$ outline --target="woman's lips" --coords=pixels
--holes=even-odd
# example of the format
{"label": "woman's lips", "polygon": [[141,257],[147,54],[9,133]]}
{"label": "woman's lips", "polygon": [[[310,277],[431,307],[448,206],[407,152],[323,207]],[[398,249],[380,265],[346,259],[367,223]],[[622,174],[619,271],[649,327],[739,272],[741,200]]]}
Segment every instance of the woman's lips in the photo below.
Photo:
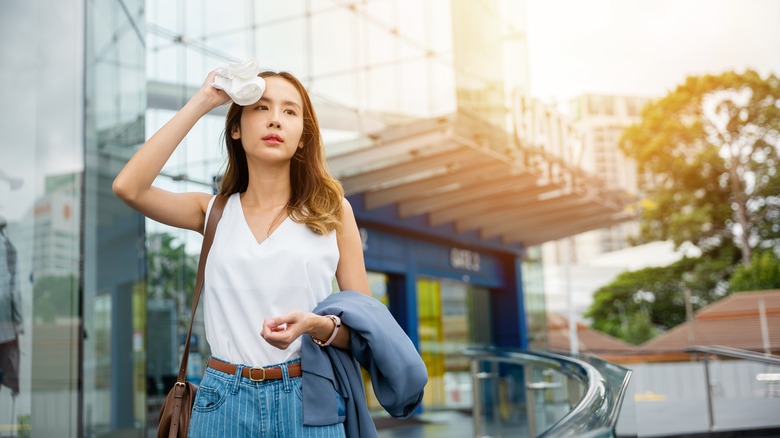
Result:
{"label": "woman's lips", "polygon": [[264,136],[262,140],[269,144],[273,144],[275,145],[280,144],[283,142],[280,136],[273,134],[269,134],[271,135]]}

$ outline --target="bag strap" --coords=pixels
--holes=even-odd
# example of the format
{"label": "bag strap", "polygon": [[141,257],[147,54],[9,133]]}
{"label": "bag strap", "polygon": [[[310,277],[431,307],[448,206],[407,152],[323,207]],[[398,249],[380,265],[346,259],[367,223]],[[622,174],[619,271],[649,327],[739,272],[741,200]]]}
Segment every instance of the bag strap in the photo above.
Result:
{"label": "bag strap", "polygon": [[185,380],[193,324],[204,281],[204,273],[207,257],[213,242],[216,229],[221,217],[228,198],[223,195],[217,195],[213,204],[209,215],[200,253],[194,293],[192,301],[192,313],[177,380],[177,384],[184,384]]}

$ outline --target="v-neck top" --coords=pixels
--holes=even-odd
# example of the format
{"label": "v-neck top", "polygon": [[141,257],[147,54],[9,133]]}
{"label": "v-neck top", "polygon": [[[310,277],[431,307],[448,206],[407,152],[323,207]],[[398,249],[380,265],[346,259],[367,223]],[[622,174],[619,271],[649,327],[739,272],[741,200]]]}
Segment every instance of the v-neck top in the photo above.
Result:
{"label": "v-neck top", "polygon": [[[287,218],[262,242],[258,243],[245,218],[238,192],[229,197],[216,230],[213,244],[207,259],[204,276],[203,305],[206,336],[213,356],[228,362],[256,367],[281,363],[300,357],[301,339],[294,341],[287,349],[281,350],[267,343],[261,336],[263,321],[293,311],[311,311],[332,292],[332,283],[339,258],[339,254],[335,230],[327,235],[318,235],[306,226]],[[215,199],[212,199],[206,215],[207,219]]]}

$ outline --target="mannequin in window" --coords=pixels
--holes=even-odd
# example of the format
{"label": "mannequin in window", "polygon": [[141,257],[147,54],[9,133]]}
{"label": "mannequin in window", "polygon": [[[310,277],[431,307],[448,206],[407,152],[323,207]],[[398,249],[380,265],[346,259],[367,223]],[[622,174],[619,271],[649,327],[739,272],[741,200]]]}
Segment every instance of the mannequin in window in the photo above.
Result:
{"label": "mannequin in window", "polygon": [[4,217],[0,216],[0,376],[0,385],[8,387],[14,396],[19,393],[19,356],[18,337],[23,331],[20,296],[16,276],[16,250],[5,232],[7,223]]}

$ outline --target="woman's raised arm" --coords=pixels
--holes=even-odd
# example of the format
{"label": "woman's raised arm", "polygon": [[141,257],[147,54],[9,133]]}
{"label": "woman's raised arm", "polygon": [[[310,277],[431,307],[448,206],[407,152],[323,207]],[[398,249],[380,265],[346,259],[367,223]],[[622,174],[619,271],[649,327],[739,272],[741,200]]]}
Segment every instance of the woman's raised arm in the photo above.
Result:
{"label": "woman's raised arm", "polygon": [[114,193],[128,205],[153,220],[176,227],[202,232],[205,219],[205,212],[211,196],[206,193],[174,193],[152,186],[152,184],[176,148],[200,118],[214,108],[227,103],[230,99],[226,93],[211,86],[214,81],[215,72],[211,72],[198,92],[186,103],[182,109],[141,147],[128,162],[115,179],[112,186]]}

